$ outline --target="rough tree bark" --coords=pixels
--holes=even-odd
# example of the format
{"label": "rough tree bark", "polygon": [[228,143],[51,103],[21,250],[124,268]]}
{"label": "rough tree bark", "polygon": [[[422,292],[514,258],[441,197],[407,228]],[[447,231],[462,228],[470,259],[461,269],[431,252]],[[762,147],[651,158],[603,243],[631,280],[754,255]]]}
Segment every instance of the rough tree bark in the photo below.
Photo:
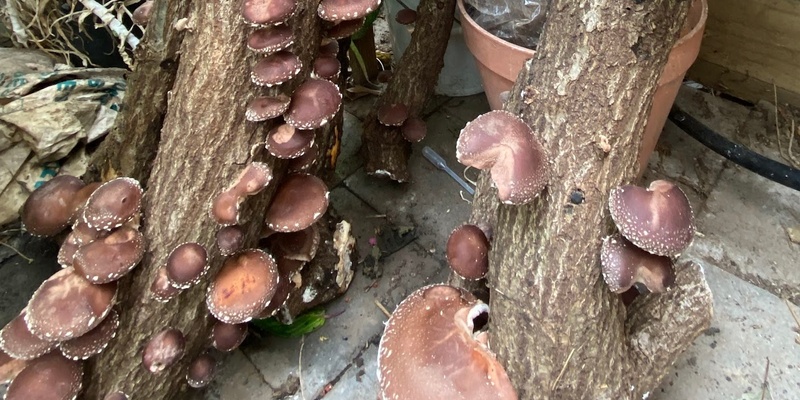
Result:
{"label": "rough tree bark", "polygon": [[382,96],[378,99],[374,108],[364,122],[363,152],[365,159],[365,169],[368,174],[386,177],[399,182],[409,181],[407,164],[411,149],[410,143],[403,138],[399,127],[390,127],[380,124],[377,118],[377,109],[384,104],[402,103],[407,106],[410,116],[420,116],[426,101],[432,93],[444,63],[443,59],[452,26],[456,0],[422,0],[417,8],[418,18],[414,24],[414,31],[409,45],[396,65],[393,75]]}
{"label": "rough tree bark", "polygon": [[[522,399],[642,399],[657,385],[676,358],[709,323],[712,314],[710,293],[699,266],[687,263],[678,267],[677,286],[666,294],[641,296],[626,310],[618,296],[609,292],[601,277],[599,258],[601,238],[613,231],[606,205],[610,188],[636,178],[636,157],[657,79],[687,11],[687,0],[622,1],[610,0],[553,0],[536,58],[527,64],[517,80],[507,109],[521,115],[541,138],[551,158],[553,172],[549,187],[531,204],[519,207],[498,205],[484,175],[473,207],[472,223],[487,223],[494,227],[494,239],[490,255],[491,325],[492,348],[498,353]],[[581,190],[586,198],[582,204],[569,203],[570,193]],[[606,140],[612,149],[606,153],[599,144]]]}
{"label": "rough tree bark", "polygon": [[[172,248],[186,241],[200,242],[209,250],[210,276],[214,275],[223,260],[214,246],[214,236],[218,227],[207,214],[212,198],[230,185],[247,162],[257,160],[271,164],[277,183],[285,172],[287,163],[266,155],[262,145],[255,146],[275,123],[249,123],[244,120],[246,103],[259,90],[249,82],[250,65],[256,60],[244,45],[247,31],[241,17],[241,1],[195,2],[180,0],[155,2],[156,26],[150,25],[138,56],[137,70],[132,74],[126,112],[120,116],[114,136],[101,149],[93,164],[99,174],[125,175],[147,180],[143,212],[143,231],[148,242],[148,250],[142,263],[128,276],[121,280],[117,299],[121,322],[117,337],[103,353],[89,363],[86,369],[83,399],[99,399],[111,391],[120,390],[137,399],[178,398],[186,395],[185,366],[207,346],[211,321],[204,302],[208,278],[165,304],[154,302],[147,295],[150,282]],[[156,375],[141,368],[141,350],[149,337],[168,327],[179,328],[187,337],[186,353],[180,363]],[[296,29],[293,50],[303,60],[304,68],[287,92],[301,82],[317,52],[322,28],[316,15],[317,0],[300,0],[292,24]],[[263,224],[263,214],[275,189],[274,183],[261,194],[248,199],[241,213],[250,246],[255,245]],[[330,168],[335,160],[341,127],[341,114],[317,133],[319,168]],[[329,249],[321,249],[322,260],[307,267],[303,275],[304,286],[337,276],[330,271],[341,254]],[[181,18],[188,18],[189,29],[182,39],[171,27]],[[331,293],[321,292],[320,298],[330,299]],[[290,308],[295,312],[303,308],[295,303]],[[323,229],[325,237],[330,237],[329,230]]]}

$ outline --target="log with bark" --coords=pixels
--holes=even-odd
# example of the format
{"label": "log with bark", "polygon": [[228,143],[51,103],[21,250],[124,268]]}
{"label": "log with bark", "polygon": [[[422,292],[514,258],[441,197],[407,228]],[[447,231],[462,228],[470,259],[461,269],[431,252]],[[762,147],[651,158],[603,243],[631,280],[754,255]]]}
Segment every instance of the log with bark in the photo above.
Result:
{"label": "log with bark", "polygon": [[[641,296],[626,308],[618,295],[611,293],[601,278],[599,256],[601,239],[612,231],[607,205],[610,189],[636,179],[636,159],[656,83],[678,31],[685,18],[688,2],[681,0],[638,1],[592,0],[554,0],[550,6],[542,39],[534,59],[526,64],[517,81],[506,109],[521,116],[534,129],[551,158],[552,175],[548,187],[536,200],[525,206],[499,205],[486,172],[481,178],[470,222],[492,226],[494,235],[490,257],[489,286],[491,290],[491,343],[522,399],[643,399],[657,386],[675,360],[709,324],[712,314],[712,298],[700,266],[690,263],[678,265],[676,286],[666,294]],[[585,198],[580,204],[570,203],[570,196],[579,189]],[[607,140],[610,151],[600,145]]]}
{"label": "log with bark", "polygon": [[363,152],[365,160],[365,170],[369,174],[388,178],[400,182],[409,181],[408,162],[411,150],[410,144],[401,133],[400,127],[383,125],[377,119],[378,110],[382,105],[403,104],[407,108],[409,116],[420,116],[426,102],[433,93],[440,72],[444,64],[444,56],[454,18],[455,0],[422,0],[417,9],[418,17],[414,25],[414,31],[409,45],[398,62],[384,93],[377,101],[373,110],[366,118],[364,124]]}

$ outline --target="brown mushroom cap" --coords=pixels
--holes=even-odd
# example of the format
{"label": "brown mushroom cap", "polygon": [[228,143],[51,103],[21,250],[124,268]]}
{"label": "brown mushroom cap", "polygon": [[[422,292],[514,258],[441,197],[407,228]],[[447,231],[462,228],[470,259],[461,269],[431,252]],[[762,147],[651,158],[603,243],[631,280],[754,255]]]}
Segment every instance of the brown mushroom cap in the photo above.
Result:
{"label": "brown mushroom cap", "polygon": [[217,321],[212,328],[212,346],[219,351],[228,352],[232,351],[237,348],[245,339],[248,333],[247,324],[243,323],[237,324],[229,324],[221,321]]}
{"label": "brown mushroom cap", "polygon": [[325,37],[321,41],[319,49],[319,56],[331,56],[336,57],[339,52],[339,45],[337,40],[332,38]]}
{"label": "brown mushroom cap", "polygon": [[420,118],[412,118],[407,119],[402,125],[401,129],[401,133],[406,140],[410,142],[415,143],[419,142],[424,139],[427,133],[427,126],[425,121]]}
{"label": "brown mushroom cap", "polygon": [[241,195],[234,190],[226,190],[217,195],[214,199],[209,210],[210,217],[222,226],[226,226],[238,224],[238,212],[240,203],[243,199]]}
{"label": "brown mushroom cap", "polygon": [[279,278],[276,291],[268,306],[255,318],[262,319],[274,316],[278,311],[287,301],[292,289],[300,285],[293,282],[293,277],[299,277],[299,274],[306,262],[285,258],[278,258],[277,263],[279,274]]}
{"label": "brown mushroom cap", "polygon": [[79,241],[76,234],[73,231],[69,234],[61,245],[57,257],[57,261],[63,268],[72,266],[74,256],[77,251],[82,245]]}
{"label": "brown mushroom cap", "polygon": [[216,360],[209,353],[204,353],[192,361],[189,365],[189,369],[186,376],[187,383],[193,388],[202,388],[208,385],[215,375],[217,364]]}
{"label": "brown mushroom cap", "polygon": [[259,122],[264,121],[281,116],[288,108],[291,100],[289,97],[283,94],[279,94],[278,96],[263,96],[254,98],[248,105],[245,116],[246,120],[253,122]]}
{"label": "brown mushroom cap", "polygon": [[322,79],[308,79],[299,86],[292,95],[292,101],[290,106],[284,117],[287,123],[299,129],[316,129],[326,124],[338,111],[341,105],[342,100],[342,96],[337,86],[332,82]]}
{"label": "brown mushroom cap", "polygon": [[28,304],[25,320],[28,327],[33,334],[46,340],[59,341],[65,341],[82,335],[99,325],[111,310],[116,295],[117,287],[116,282],[94,285],[74,272],[73,268],[66,268],[57,272],[43,283],[34,293]]}
{"label": "brown mushroom cap", "polygon": [[617,234],[604,238],[601,250],[601,260],[603,277],[610,290],[615,293],[622,293],[628,290],[637,282],[645,285],[650,292],[661,293],[674,284],[675,275],[670,258],[651,254],[635,246],[621,235]]}
{"label": "brown mushroom cap", "polygon": [[120,226],[135,216],[140,209],[143,191],[137,180],[131,178],[121,177],[106,182],[93,192],[86,204],[83,217],[85,222],[91,227],[97,230],[110,230]]}
{"label": "brown mushroom cap", "polygon": [[314,142],[315,131],[311,130],[304,130],[298,129],[288,124],[282,124],[272,128],[267,135],[265,147],[271,155],[281,159],[292,159],[300,156],[310,149]]}
{"label": "brown mushroom cap", "polygon": [[166,263],[167,274],[171,285],[180,289],[186,289],[199,282],[200,278],[205,275],[209,267],[207,253],[204,247],[197,243],[187,242],[176,247],[168,256]]}
{"label": "brown mushroom cap", "polygon": [[252,25],[258,26],[265,25],[277,25],[287,21],[295,13],[296,7],[296,0],[244,0],[242,8],[242,14],[246,22]]}
{"label": "brown mushroom cap", "polygon": [[157,301],[162,303],[167,302],[177,295],[181,290],[175,287],[170,283],[167,272],[166,266],[159,268],[155,277],[150,286],[150,293],[152,298]]}
{"label": "brown mushroom cap", "polygon": [[278,26],[271,26],[255,30],[248,35],[247,44],[248,49],[257,53],[270,54],[287,48],[294,43],[294,38],[292,30],[288,25],[280,25]]}
{"label": "brown mushroom cap", "polygon": [[150,373],[158,373],[171,366],[183,356],[185,347],[185,338],[181,331],[177,329],[171,328],[162,331],[151,338],[146,345],[142,353],[142,364]]}
{"label": "brown mushroom cap", "polygon": [[245,195],[250,196],[259,193],[270,184],[273,177],[272,171],[267,163],[253,161],[248,164],[240,174],[235,182],[234,186],[230,190],[239,195]]}
{"label": "brown mushroom cap", "polygon": [[95,328],[83,335],[67,341],[59,343],[59,347],[63,355],[68,358],[74,360],[84,360],[102,352],[116,335],[119,324],[119,317],[117,311],[113,311]]}
{"label": "brown mushroom cap", "polygon": [[333,39],[341,39],[349,37],[358,31],[363,25],[365,21],[365,18],[356,18],[358,19],[347,20],[337,23],[328,29],[326,33],[327,36]]}
{"label": "brown mushroom cap", "polygon": [[279,233],[271,237],[271,248],[275,257],[307,262],[312,260],[316,254],[320,241],[320,235],[319,230],[316,225],[311,225],[310,227],[296,232],[284,233]]}
{"label": "brown mushroom cap", "polygon": [[102,184],[101,182],[94,182],[87,184],[77,192],[76,192],[72,199],[70,207],[73,211],[73,215],[70,223],[76,224],[81,222],[84,226],[82,215],[86,204],[91,196]]}
{"label": "brown mushroom cap", "polygon": [[329,200],[329,193],[323,181],[315,176],[308,174],[299,173],[286,176],[274,195],[270,206],[266,213],[265,220],[267,227],[277,232],[294,232],[308,228],[326,212]]}
{"label": "brown mushroom cap", "polygon": [[69,226],[74,210],[72,206],[74,197],[85,185],[79,178],[67,175],[61,175],[53,178],[32,192],[23,205],[21,212],[22,222],[25,229],[30,233],[37,236],[54,236]]}
{"label": "brown mushroom cap", "polygon": [[380,123],[387,126],[400,126],[405,122],[408,117],[408,107],[401,103],[395,103],[391,104],[385,104],[379,107],[377,111],[377,116]]}
{"label": "brown mushroom cap", "polygon": [[231,324],[247,322],[257,315],[265,308],[275,291],[278,278],[277,267],[272,256],[261,250],[255,249],[246,249],[227,259],[209,286],[206,301],[209,311],[220,321]]}
{"label": "brown mushroom cap", "polygon": [[318,8],[318,15],[321,19],[332,22],[336,22],[347,21],[362,18],[380,6],[380,0],[322,0]]}
{"label": "brown mushroom cap", "polygon": [[519,205],[532,201],[546,186],[550,173],[550,167],[546,153],[528,125],[518,117],[510,112],[497,110],[482,115],[467,124],[460,134],[457,143],[457,158],[462,164],[480,169],[491,169],[491,177],[498,191],[498,197],[503,203]]}
{"label": "brown mushroom cap", "polygon": [[395,17],[395,21],[402,25],[409,25],[413,24],[416,20],[418,16],[416,10],[411,9],[407,8],[403,8],[396,13]]}
{"label": "brown mushroom cap", "polygon": [[58,352],[51,352],[32,361],[21,371],[11,383],[5,395],[4,400],[27,400],[40,399],[71,400],[76,398],[82,387],[83,369],[82,363],[65,358]]}
{"label": "brown mushroom cap", "polygon": [[145,27],[148,23],[151,15],[154,2],[153,0],[147,0],[136,8],[133,12],[131,17],[133,22],[137,25]]}
{"label": "brown mushroom cap", "polygon": [[293,159],[289,162],[288,167],[288,173],[302,172],[306,171],[312,167],[316,162],[319,155],[319,149],[315,142],[304,154],[299,157]]}
{"label": "brown mushroom cap", "polygon": [[632,185],[619,186],[611,191],[609,199],[609,208],[611,215],[621,234],[639,248],[656,255],[669,256],[677,256],[691,244],[695,231],[692,208],[687,197],[679,187],[671,182],[663,180],[652,181],[647,189]]}
{"label": "brown mushroom cap", "polygon": [[433,285],[419,289],[413,293],[398,306],[387,323],[379,346],[378,375],[381,399],[491,399],[516,400],[517,396],[505,371],[487,347],[485,334],[475,335],[473,320],[488,312],[489,307],[464,290],[445,285]]}
{"label": "brown mushroom cap", "polygon": [[11,381],[28,365],[29,361],[13,358],[11,357],[0,349],[0,384],[5,384]]}
{"label": "brown mushroom cap", "polygon": [[463,278],[468,279],[475,280],[483,278],[488,271],[488,255],[490,247],[489,241],[481,229],[474,225],[465,224],[460,226],[453,230],[448,240],[446,247],[446,254],[448,262],[454,272]]}
{"label": "brown mushroom cap", "polygon": [[57,343],[41,339],[30,332],[24,320],[26,312],[24,309],[20,314],[9,322],[0,332],[0,348],[10,356],[16,359],[27,360],[32,360],[54,349]]}
{"label": "brown mushroom cap", "polygon": [[341,64],[335,55],[325,55],[321,54],[314,60],[312,74],[313,77],[329,80],[336,80],[339,76],[341,68]]}
{"label": "brown mushroom cap", "polygon": [[143,257],[145,250],[144,236],[139,231],[129,227],[125,226],[113,230],[110,235],[82,246],[74,253],[73,266],[76,272],[95,284],[102,284],[112,282],[119,279],[135,267]]}
{"label": "brown mushroom cap", "polygon": [[270,87],[284,83],[295,77],[301,70],[302,64],[299,58],[294,54],[286,50],[282,50],[267,56],[259,60],[254,66],[251,73],[251,80],[255,85]]}
{"label": "brown mushroom cap", "polygon": [[244,243],[245,235],[241,227],[237,225],[225,226],[216,232],[216,244],[222,255],[227,256],[233,254],[241,249]]}

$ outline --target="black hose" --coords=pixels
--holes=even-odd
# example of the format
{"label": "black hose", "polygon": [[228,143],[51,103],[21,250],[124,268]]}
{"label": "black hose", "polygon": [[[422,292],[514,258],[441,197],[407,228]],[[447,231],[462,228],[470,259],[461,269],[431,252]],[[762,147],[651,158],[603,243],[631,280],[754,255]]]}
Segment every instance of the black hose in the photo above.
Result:
{"label": "black hose", "polygon": [[759,175],[793,189],[800,191],[800,170],[791,166],[773,160],[763,156],[737,143],[732,142],[726,138],[710,129],[678,107],[674,105],[669,115],[669,119],[677,126],[702,144],[731,161]]}

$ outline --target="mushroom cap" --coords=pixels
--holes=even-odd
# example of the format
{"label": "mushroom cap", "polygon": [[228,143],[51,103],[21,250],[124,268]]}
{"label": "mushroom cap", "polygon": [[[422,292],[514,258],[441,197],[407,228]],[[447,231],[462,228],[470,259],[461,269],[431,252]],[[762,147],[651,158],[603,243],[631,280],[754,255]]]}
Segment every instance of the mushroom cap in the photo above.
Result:
{"label": "mushroom cap", "polygon": [[292,101],[288,111],[283,115],[287,123],[299,129],[316,129],[326,124],[338,111],[342,102],[342,95],[339,90],[337,85],[329,81],[322,79],[308,79],[295,90],[292,96]]}
{"label": "mushroom cap", "polygon": [[396,13],[395,17],[395,21],[402,25],[409,25],[413,24],[416,20],[418,16],[417,11],[412,9],[407,8],[403,8]]}
{"label": "mushroom cap", "polygon": [[314,77],[332,81],[337,79],[339,76],[341,68],[341,64],[335,55],[326,55],[320,54],[314,61],[312,71],[312,76]]}
{"label": "mushroom cap", "polygon": [[209,210],[210,217],[222,226],[226,226],[238,224],[238,212],[240,203],[243,201],[242,195],[235,190],[226,190],[217,195],[214,199]]}
{"label": "mushroom cap", "polygon": [[239,195],[254,195],[260,192],[269,185],[273,177],[272,171],[267,163],[253,161],[248,164],[240,174],[231,190]]}
{"label": "mushroom cap", "polygon": [[668,257],[651,254],[635,246],[621,235],[616,234],[604,238],[601,250],[601,261],[603,277],[610,290],[615,293],[622,293],[628,290],[637,282],[645,285],[650,292],[659,293],[666,291],[676,281],[671,259]]}
{"label": "mushroom cap", "polygon": [[293,282],[295,276],[299,277],[300,272],[306,263],[302,261],[287,259],[289,258],[279,258],[277,262],[279,274],[279,279],[276,291],[268,306],[255,318],[262,319],[274,316],[278,311],[287,301],[293,288],[299,287],[299,283]]}
{"label": "mushroom cap", "polygon": [[167,302],[181,292],[181,289],[175,287],[170,283],[167,272],[166,266],[165,266],[158,269],[157,273],[150,286],[150,293],[152,298],[157,301],[163,303]]}
{"label": "mushroom cap", "polygon": [[66,268],[57,272],[45,281],[34,293],[28,304],[25,320],[28,327],[33,334],[46,340],[57,341],[65,341],[85,334],[100,324],[110,311],[115,299],[117,290],[116,282],[94,285],[79,275],[71,268]]}
{"label": "mushroom cap", "polygon": [[74,256],[77,251],[82,245],[78,240],[77,236],[74,232],[70,232],[62,243],[59,249],[57,257],[57,261],[63,268],[72,266]]}
{"label": "mushroom cap", "polygon": [[140,209],[143,191],[137,180],[126,177],[119,177],[111,180],[103,184],[95,190],[89,198],[84,209],[83,219],[91,227],[97,230],[110,230],[120,226],[135,216]]}
{"label": "mushroom cap", "polygon": [[319,48],[319,56],[331,56],[336,57],[339,52],[339,45],[337,40],[332,38],[325,37],[321,41]]}
{"label": "mushroom cap", "polygon": [[366,18],[356,18],[358,19],[347,20],[337,23],[328,29],[326,33],[327,36],[333,39],[343,39],[349,37],[358,31],[364,24]]}
{"label": "mushroom cap", "polygon": [[153,0],[148,0],[138,6],[133,12],[131,17],[133,22],[137,25],[144,27],[149,21],[151,15],[154,2]]}
{"label": "mushroom cap", "polygon": [[16,359],[27,360],[31,360],[47,353],[55,347],[57,343],[41,339],[30,332],[24,320],[26,312],[24,309],[20,314],[9,322],[0,332],[0,348],[10,356]]}
{"label": "mushroom cap", "polygon": [[394,103],[390,104],[384,104],[377,109],[377,117],[380,123],[387,126],[401,126],[406,120],[409,114],[407,106],[401,103]]}
{"label": "mushroom cap", "polygon": [[466,224],[460,226],[453,230],[448,240],[446,247],[446,255],[448,262],[455,273],[463,278],[467,279],[476,280],[485,277],[489,267],[488,256],[490,244],[484,233],[478,226]]}
{"label": "mushroom cap", "polygon": [[271,248],[275,257],[307,262],[312,260],[316,254],[320,241],[320,235],[318,227],[313,224],[307,228],[296,232],[283,233],[279,233],[271,237]]}
{"label": "mushroom cap", "polygon": [[270,87],[284,83],[292,79],[299,73],[302,68],[302,64],[299,58],[294,54],[286,50],[282,50],[262,58],[255,64],[251,72],[251,80],[255,85]]}
{"label": "mushroom cap", "polygon": [[245,339],[248,333],[248,328],[246,323],[234,324],[225,323],[221,321],[217,321],[213,326],[211,335],[212,341],[212,346],[219,351],[228,352],[232,351],[237,348]]}
{"label": "mushroom cap", "polygon": [[233,324],[247,322],[260,313],[266,306],[274,294],[278,279],[277,267],[272,256],[262,250],[254,249],[246,249],[225,260],[219,272],[209,286],[206,301],[209,310],[214,317],[223,322]]}
{"label": "mushroom cap", "polygon": [[457,158],[460,163],[480,169],[491,169],[491,178],[498,191],[498,197],[503,203],[518,205],[532,201],[546,187],[550,174],[550,165],[544,149],[535,137],[530,127],[516,115],[506,111],[497,110],[483,114],[467,124],[460,134],[457,143]]}
{"label": "mushroom cap", "polygon": [[68,358],[74,360],[84,360],[102,352],[116,335],[120,323],[118,312],[113,311],[95,328],[83,335],[58,344],[63,355]]}
{"label": "mushroom cap", "polygon": [[279,186],[266,213],[265,220],[267,227],[277,232],[294,232],[305,229],[321,218],[327,209],[329,201],[329,193],[326,186],[322,180],[311,174],[297,173],[286,176]]}
{"label": "mushroom cap", "polygon": [[29,361],[13,358],[0,349],[0,384],[5,384],[11,381],[26,367]]}
{"label": "mushroom cap", "polygon": [[669,256],[677,256],[691,244],[695,230],[691,205],[685,194],[678,186],[671,182],[663,180],[652,181],[647,189],[632,185],[623,185],[611,190],[609,201],[609,208],[611,215],[621,234],[639,248],[656,255]]}
{"label": "mushroom cap", "polygon": [[22,223],[25,229],[30,233],[37,236],[52,236],[57,234],[68,227],[73,216],[73,198],[85,185],[79,178],[68,175],[61,175],[53,178],[32,192],[23,205],[21,212]]}
{"label": "mushroom cap", "polygon": [[180,330],[173,328],[168,328],[151,337],[144,349],[142,353],[142,364],[150,373],[158,373],[171,366],[183,356],[185,347],[185,340],[184,336]]}
{"label": "mushroom cap", "polygon": [[200,278],[205,275],[209,268],[207,252],[203,246],[197,243],[188,242],[180,245],[173,249],[167,258],[166,265],[167,275],[171,285],[180,289],[186,289],[199,282]]}
{"label": "mushroom cap", "polygon": [[40,399],[71,400],[76,398],[82,387],[83,369],[82,363],[65,358],[58,352],[51,352],[32,361],[21,371],[11,383],[5,395],[4,400],[25,400]]}
{"label": "mushroom cap", "polygon": [[318,8],[318,15],[321,19],[332,22],[336,22],[347,21],[357,19],[364,17],[372,11],[377,9],[380,4],[380,0],[322,0]]}
{"label": "mushroom cap", "polygon": [[211,382],[216,372],[217,364],[216,360],[209,353],[204,353],[196,358],[189,364],[189,368],[186,377],[187,382],[191,388],[203,388]]}
{"label": "mushroom cap", "polygon": [[267,135],[265,147],[271,155],[281,159],[292,159],[300,156],[310,149],[314,142],[315,134],[314,130],[304,130],[298,129],[288,124],[282,124],[271,129]]}
{"label": "mushroom cap", "polygon": [[222,255],[227,256],[233,254],[241,249],[244,243],[245,235],[243,229],[238,225],[232,225],[221,228],[216,234],[216,243],[219,250]]}
{"label": "mushroom cap", "polygon": [[287,21],[296,12],[296,0],[244,0],[242,8],[242,14],[246,22],[253,26],[270,25],[277,25]]}
{"label": "mushroom cap", "polygon": [[304,154],[298,157],[291,160],[288,164],[288,173],[302,172],[306,171],[316,164],[316,162],[319,155],[319,148],[315,142]]}
{"label": "mushroom cap", "polygon": [[474,331],[474,320],[487,312],[489,307],[464,290],[445,285],[434,285],[420,288],[399,304],[387,323],[379,345],[378,374],[381,399],[517,399],[516,394],[502,366],[488,348],[483,334],[478,341]]}
{"label": "mushroom cap", "polygon": [[287,25],[279,25],[266,27],[255,30],[248,35],[247,42],[248,49],[257,53],[270,54],[287,48],[294,43],[294,38],[292,29]]}
{"label": "mushroom cap", "polygon": [[145,250],[144,236],[137,230],[127,226],[123,226],[114,230],[110,235],[82,246],[75,252],[72,264],[76,272],[94,284],[102,284],[116,281],[135,267],[143,257]]}
{"label": "mushroom cap", "polygon": [[424,139],[427,133],[427,126],[425,121],[420,118],[411,117],[407,119],[402,125],[401,129],[401,133],[406,140],[410,142],[415,143],[419,142]]}
{"label": "mushroom cap", "polygon": [[112,392],[107,394],[104,398],[103,400],[128,400],[129,398],[125,393],[118,391],[114,392]]}
{"label": "mushroom cap", "polygon": [[91,196],[102,184],[101,182],[94,182],[87,184],[76,192],[72,199],[70,207],[73,211],[72,219],[69,222],[75,224],[82,221],[83,212],[86,204]]}
{"label": "mushroom cap", "polygon": [[283,94],[280,94],[276,96],[263,96],[257,97],[252,100],[248,104],[245,116],[246,120],[253,122],[259,122],[264,121],[281,116],[288,109],[291,98]]}

